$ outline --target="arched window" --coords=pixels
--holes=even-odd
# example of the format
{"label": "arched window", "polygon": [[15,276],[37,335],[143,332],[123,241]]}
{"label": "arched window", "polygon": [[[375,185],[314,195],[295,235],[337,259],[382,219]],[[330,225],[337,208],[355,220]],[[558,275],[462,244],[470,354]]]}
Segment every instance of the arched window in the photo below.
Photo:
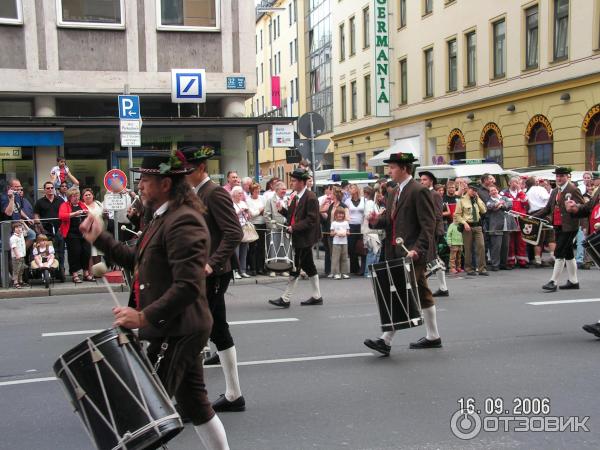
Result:
{"label": "arched window", "polygon": [[545,124],[537,122],[533,127],[530,133],[528,142],[529,152],[529,166],[544,165],[549,165],[553,164],[553,145],[552,132],[548,130]]}
{"label": "arched window", "polygon": [[456,128],[451,131],[448,137],[447,145],[450,159],[466,159],[466,150],[465,139],[463,134],[461,130]]}
{"label": "arched window", "polygon": [[595,171],[600,170],[600,113],[596,113],[590,121],[587,127],[586,140],[586,159],[585,166],[586,170],[591,170]]}
{"label": "arched window", "polygon": [[481,139],[484,151],[484,158],[496,161],[499,165],[503,165],[503,139],[499,127],[494,123],[488,123],[483,129]]}

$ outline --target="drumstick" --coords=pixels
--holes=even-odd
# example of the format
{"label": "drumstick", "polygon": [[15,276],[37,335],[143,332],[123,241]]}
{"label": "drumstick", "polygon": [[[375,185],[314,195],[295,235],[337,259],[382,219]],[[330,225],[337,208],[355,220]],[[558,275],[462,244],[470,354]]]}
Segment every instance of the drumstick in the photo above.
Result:
{"label": "drumstick", "polygon": [[120,228],[121,230],[126,231],[139,237],[142,235],[142,232],[140,231],[137,232],[132,230],[128,228],[124,225],[123,224]]}
{"label": "drumstick", "polygon": [[92,272],[95,277],[102,277],[103,282],[112,298],[113,301],[116,307],[122,307],[112,288],[104,275],[109,270],[104,262],[100,262],[92,266]]}
{"label": "drumstick", "polygon": [[399,237],[397,237],[396,240],[396,244],[402,247],[402,248],[408,255],[409,251],[404,245],[404,241],[403,238]]}

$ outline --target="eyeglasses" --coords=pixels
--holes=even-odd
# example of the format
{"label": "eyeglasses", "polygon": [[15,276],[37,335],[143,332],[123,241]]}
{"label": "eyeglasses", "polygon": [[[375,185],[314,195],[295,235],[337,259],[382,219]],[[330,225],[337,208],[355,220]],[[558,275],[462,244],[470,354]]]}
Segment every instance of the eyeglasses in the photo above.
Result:
{"label": "eyeglasses", "polygon": [[46,190],[54,190],[54,187],[52,186],[48,187],[45,187]]}

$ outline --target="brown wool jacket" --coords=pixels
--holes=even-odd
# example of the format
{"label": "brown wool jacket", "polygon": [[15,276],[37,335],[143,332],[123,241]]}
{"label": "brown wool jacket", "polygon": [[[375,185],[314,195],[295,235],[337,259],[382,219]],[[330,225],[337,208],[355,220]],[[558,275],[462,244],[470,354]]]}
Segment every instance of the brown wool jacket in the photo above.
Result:
{"label": "brown wool jacket", "polygon": [[579,227],[579,221],[566,211],[565,203],[567,194],[571,194],[571,200],[575,201],[578,204],[583,204],[584,200],[579,190],[572,182],[568,182],[560,199],[557,204],[556,199],[559,187],[555,187],[552,191],[549,199],[545,207],[533,214],[536,217],[542,218],[549,217],[550,221],[553,222],[553,214],[555,207],[559,207],[560,211],[562,223],[562,231],[569,232],[578,231]]}
{"label": "brown wool jacket", "polygon": [[[169,209],[150,223],[139,240],[136,247],[129,247],[116,241],[110,233],[103,232],[93,245],[102,250],[111,260],[134,272],[137,267],[140,297],[140,307],[150,325],[140,329],[140,338],[144,339],[168,336],[181,336],[198,333],[209,333],[213,322],[207,303],[204,268],[207,261],[210,241],[205,220],[199,211],[185,205],[175,209]],[[134,294],[132,290],[128,306],[135,307]]]}
{"label": "brown wool jacket", "polygon": [[315,193],[306,188],[306,190],[298,203],[296,195],[287,209],[287,223],[289,226],[292,222],[292,215],[296,218],[292,227],[292,243],[294,248],[304,248],[311,247],[319,241],[321,236],[320,221],[320,210],[318,200]]}

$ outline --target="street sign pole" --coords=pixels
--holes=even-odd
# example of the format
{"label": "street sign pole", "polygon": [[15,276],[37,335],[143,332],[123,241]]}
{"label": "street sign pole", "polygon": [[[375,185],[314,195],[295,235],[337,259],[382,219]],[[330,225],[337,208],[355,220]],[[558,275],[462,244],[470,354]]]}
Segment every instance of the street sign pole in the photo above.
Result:
{"label": "street sign pole", "polygon": [[[128,163],[129,171],[128,169],[129,181],[129,186],[130,190],[134,190],[134,180],[133,173],[131,170],[133,165],[133,161],[132,148],[130,145],[128,148]],[[125,95],[129,95],[129,85],[125,83],[124,89],[124,93]]]}

